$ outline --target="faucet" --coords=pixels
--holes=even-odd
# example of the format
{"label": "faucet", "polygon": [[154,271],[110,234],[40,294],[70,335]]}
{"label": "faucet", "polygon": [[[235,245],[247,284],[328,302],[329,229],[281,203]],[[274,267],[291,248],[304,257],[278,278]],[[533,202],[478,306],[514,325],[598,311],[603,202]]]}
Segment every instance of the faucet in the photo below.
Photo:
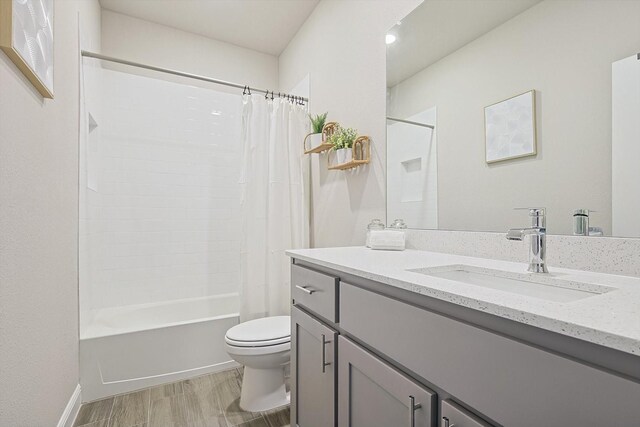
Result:
{"label": "faucet", "polygon": [[532,219],[532,224],[530,228],[512,229],[508,230],[506,237],[509,240],[522,241],[526,235],[530,235],[529,266],[527,271],[535,273],[549,273],[546,264],[546,229],[545,208],[524,208],[529,210],[529,215]]}

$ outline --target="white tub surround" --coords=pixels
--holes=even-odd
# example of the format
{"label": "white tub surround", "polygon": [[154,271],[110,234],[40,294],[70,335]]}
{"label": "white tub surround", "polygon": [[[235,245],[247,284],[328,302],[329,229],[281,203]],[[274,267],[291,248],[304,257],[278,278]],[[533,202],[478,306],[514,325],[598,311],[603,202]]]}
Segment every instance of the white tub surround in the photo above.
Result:
{"label": "white tub surround", "polygon": [[80,339],[80,374],[82,389],[82,401],[86,402],[109,396],[223,370],[237,365],[225,351],[224,340],[226,331],[239,323],[238,309],[239,303],[237,294],[224,295],[102,309],[94,312]]}
{"label": "white tub surround", "polygon": [[457,265],[461,265],[526,274],[527,264],[415,250],[400,252],[373,251],[363,247],[346,247],[287,251],[288,255],[302,261],[437,299],[503,318],[634,355],[640,355],[640,278],[581,271],[550,267],[550,275],[555,281],[580,282],[587,285],[603,286],[614,290],[566,303],[561,303],[426,275],[408,270]]}

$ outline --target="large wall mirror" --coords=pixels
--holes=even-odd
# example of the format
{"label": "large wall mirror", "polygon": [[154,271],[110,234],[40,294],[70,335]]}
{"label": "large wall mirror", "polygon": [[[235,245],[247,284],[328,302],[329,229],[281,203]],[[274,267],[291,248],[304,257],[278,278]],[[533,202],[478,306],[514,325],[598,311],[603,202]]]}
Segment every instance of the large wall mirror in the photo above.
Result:
{"label": "large wall mirror", "polygon": [[[402,217],[410,228],[504,232],[510,227],[528,226],[529,217],[517,207],[546,207],[548,233],[599,236],[640,237],[640,0],[426,0],[387,33],[387,221]],[[584,216],[589,220],[589,228],[584,230]]]}

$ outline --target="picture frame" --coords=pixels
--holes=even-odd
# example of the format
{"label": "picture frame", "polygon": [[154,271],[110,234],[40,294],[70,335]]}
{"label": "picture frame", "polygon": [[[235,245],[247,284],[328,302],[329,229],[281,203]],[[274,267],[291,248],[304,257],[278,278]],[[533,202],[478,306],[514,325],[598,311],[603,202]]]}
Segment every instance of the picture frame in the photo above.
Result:
{"label": "picture frame", "polygon": [[53,98],[54,44],[53,20],[54,16],[54,0],[0,0],[0,48],[12,61],[44,98]]}
{"label": "picture frame", "polygon": [[536,115],[535,90],[530,90],[485,107],[485,160],[488,164],[537,155]]}

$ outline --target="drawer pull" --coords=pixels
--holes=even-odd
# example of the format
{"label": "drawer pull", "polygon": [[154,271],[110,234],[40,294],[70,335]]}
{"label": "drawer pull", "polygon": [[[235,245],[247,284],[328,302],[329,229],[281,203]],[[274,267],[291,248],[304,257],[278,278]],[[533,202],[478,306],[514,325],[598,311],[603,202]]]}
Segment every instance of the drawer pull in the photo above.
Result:
{"label": "drawer pull", "polygon": [[410,425],[411,427],[415,427],[415,412],[416,410],[421,408],[422,406],[420,403],[416,404],[415,401],[415,397],[413,396],[409,396],[410,402]]}
{"label": "drawer pull", "polygon": [[455,427],[455,425],[454,424],[450,424],[450,421],[448,417],[442,417],[444,422],[444,426],[442,427]]}
{"label": "drawer pull", "polygon": [[299,285],[296,285],[295,287],[300,290],[310,295],[317,291],[316,290],[311,288],[308,286],[304,287]]}
{"label": "drawer pull", "polygon": [[322,372],[325,373],[326,371],[326,366],[332,365],[331,364],[331,362],[326,362],[325,349],[326,344],[330,343],[331,341],[330,340],[326,340],[325,334],[322,334]]}

